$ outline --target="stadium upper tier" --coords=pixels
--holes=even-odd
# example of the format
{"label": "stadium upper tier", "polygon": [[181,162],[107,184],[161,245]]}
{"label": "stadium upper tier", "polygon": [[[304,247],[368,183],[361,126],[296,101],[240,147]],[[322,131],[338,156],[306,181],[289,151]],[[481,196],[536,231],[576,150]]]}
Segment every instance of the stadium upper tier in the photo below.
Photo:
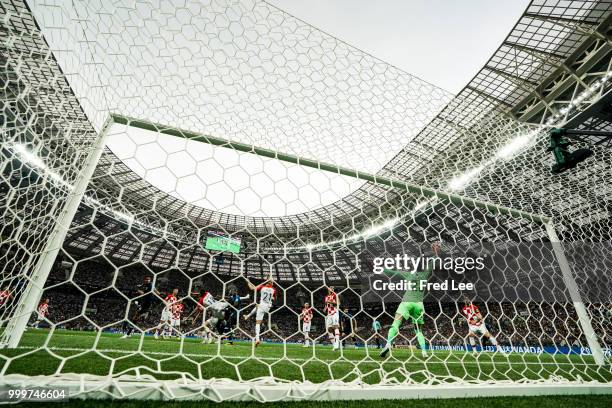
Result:
{"label": "stadium upper tier", "polygon": [[[407,180],[444,191],[452,191],[487,202],[563,219],[581,239],[601,239],[610,236],[610,191],[611,159],[604,147],[595,147],[595,157],[567,178],[549,176],[551,159],[544,149],[547,142],[545,124],[612,130],[610,107],[611,1],[560,2],[548,0],[532,2],[500,47],[464,89],[451,100],[446,93],[333,38],[263,2],[245,3],[239,10],[227,11],[267,22],[261,37],[297,46],[303,32],[313,36],[312,41],[323,44],[318,56],[329,48],[365,59],[371,66],[363,83],[402,84],[413,100],[396,101],[401,111],[382,118],[392,120],[391,126],[353,121],[336,144],[322,148],[305,143],[305,151],[292,152],[330,162],[358,132],[362,132],[353,162],[390,179]],[[97,61],[102,52],[112,53],[115,22],[105,19],[103,12],[91,16],[99,23],[88,25],[80,32],[79,19],[46,8],[44,3],[1,0],[5,18],[1,21],[3,70],[2,79],[7,117],[33,132],[46,135],[56,143],[70,143],[70,149],[89,142],[98,132],[108,114],[123,107],[128,114],[229,138],[256,135],[246,141],[261,146],[277,121],[281,129],[271,140],[280,151],[288,151],[320,130],[332,138],[334,129],[324,126],[325,120],[303,115],[298,127],[274,105],[264,106],[264,117],[256,107],[271,95],[227,95],[221,92],[200,103],[210,107],[216,116],[207,123],[193,119],[193,101],[183,94],[169,95],[163,85],[178,80],[172,74],[172,59],[185,57],[180,54],[161,57],[169,74],[139,95],[141,83],[129,84],[140,72],[131,72],[130,59],[122,60],[116,55]],[[280,217],[251,217],[229,214],[195,206],[159,190],[143,179],[107,148],[87,192],[89,199],[78,216],[86,218],[92,205],[110,217],[104,225],[121,224],[127,219],[139,221],[135,226],[154,236],[162,230],[191,243],[196,229],[211,226],[259,238],[270,236],[270,248],[276,240],[293,238],[299,232],[301,244],[322,238],[327,242],[377,225],[410,212],[423,197],[369,182],[339,201],[303,213]],[[384,163],[369,163],[365,158],[378,156],[367,149],[373,145],[370,136],[405,127],[403,148],[391,137],[384,140],[399,151]],[[224,80],[215,73],[228,67],[212,53],[214,44],[211,49],[186,50],[206,55],[210,78],[188,77],[183,86],[197,86],[195,81]],[[67,34],[77,42],[83,35],[91,48],[64,55],[56,42]],[[182,21],[166,21],[164,16],[148,17],[142,21],[180,25]],[[312,61],[302,61],[310,70],[325,69],[326,60],[319,65]],[[375,104],[363,108],[363,100],[358,100],[357,116],[373,110]],[[490,225],[491,221],[475,215],[472,223]],[[236,70],[251,69],[264,61],[251,61],[252,66],[238,66]],[[498,227],[508,236],[512,222]],[[327,111],[330,117],[343,113],[341,108]],[[427,102],[421,112],[417,108],[419,98]],[[122,64],[123,71],[112,72],[113,64]],[[231,21],[217,21],[215,26],[231,25]],[[227,119],[244,108],[231,124]],[[294,98],[301,98],[303,90],[294,90]],[[96,233],[82,228],[83,236]],[[282,144],[280,136],[289,134],[289,138]],[[47,161],[50,167],[62,157]],[[247,32],[235,35],[248,40]],[[397,106],[381,106],[386,110],[394,110]],[[455,228],[471,228],[468,222]],[[335,87],[346,79],[336,79]],[[82,62],[92,57],[92,64]],[[153,111],[160,106],[167,110]]]}

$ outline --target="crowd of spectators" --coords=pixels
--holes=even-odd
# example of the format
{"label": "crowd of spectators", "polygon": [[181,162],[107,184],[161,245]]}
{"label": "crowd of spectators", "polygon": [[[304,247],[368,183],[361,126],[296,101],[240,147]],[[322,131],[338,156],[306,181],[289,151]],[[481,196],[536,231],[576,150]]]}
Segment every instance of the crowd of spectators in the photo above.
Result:
{"label": "crowd of spectators", "polygon": [[[485,317],[485,322],[500,344],[511,346],[586,346],[575,310],[571,305],[549,304],[482,303],[478,304]],[[81,293],[51,290],[44,295],[50,299],[50,310],[49,321],[63,328],[78,330],[124,330],[123,322],[133,314],[128,307],[135,307],[133,302],[120,295],[118,291],[108,290],[86,296]],[[427,303],[425,307],[426,314],[423,332],[430,344],[454,346],[464,345],[468,329],[466,322],[460,311],[462,304],[441,304]],[[265,340],[299,342],[303,340],[299,321],[300,305],[278,298],[262,335]],[[393,320],[394,304],[368,306],[362,309],[355,305],[348,305],[354,324],[353,342],[359,345],[375,343],[376,334],[372,327],[375,319],[383,326],[378,336],[385,336]],[[194,310],[199,293],[182,293],[182,301],[186,307],[181,330],[185,335],[198,335],[203,320],[185,321],[185,317]],[[151,332],[158,325],[163,303],[160,298],[156,303],[148,317],[138,323],[138,329]],[[316,310],[313,319],[311,336],[326,342],[322,305],[315,305]],[[254,318],[247,322],[239,318],[234,333],[235,338],[248,340],[254,334]],[[610,316],[602,316],[602,324],[595,326],[607,346],[611,345]],[[410,323],[405,323],[400,335],[396,340],[396,344],[415,344]],[[250,298],[236,311],[239,317],[245,314],[255,305]]]}
{"label": "crowd of spectators", "polygon": [[[223,282],[221,277],[208,273],[197,276],[186,276],[181,270],[172,269],[155,273],[140,264],[125,265],[116,268],[100,258],[78,262],[77,267],[65,266],[59,258],[49,277],[43,297],[50,299],[48,322],[62,328],[74,330],[125,330],[124,323],[132,316],[139,294],[136,289],[146,276],[154,276],[155,288],[159,293],[152,311],[146,319],[138,322],[138,329],[151,332],[158,325],[165,294],[176,288],[185,307],[184,318],[192,312],[200,295],[207,290],[218,299],[234,291],[242,295],[250,294],[251,298],[242,302],[240,310],[235,310],[239,316],[254,306],[252,294],[244,278],[234,278]],[[500,344],[511,346],[587,346],[573,304],[566,303],[476,302],[485,317],[485,322]],[[304,302],[310,302],[315,308],[311,336],[326,342],[323,309],[323,300],[326,289],[323,285],[309,285],[278,282],[278,297],[262,336],[264,340],[298,342],[303,340],[298,316]],[[364,302],[354,290],[345,290],[338,285],[342,305],[348,307],[356,329],[353,336],[356,344],[375,344],[375,338],[386,336],[398,303]],[[426,314],[423,332],[430,344],[454,346],[464,345],[468,329],[465,319],[461,314],[462,303],[425,303]],[[591,322],[604,347],[612,348],[612,305],[599,303],[588,305]],[[254,321],[239,320],[233,334],[235,338],[249,340],[254,333]],[[410,323],[406,323],[395,342],[399,344],[415,344]],[[195,321],[183,322],[181,331],[189,336],[200,332],[201,319]],[[382,328],[377,335],[372,327],[376,319]],[[15,303],[21,291],[15,290],[11,304]]]}

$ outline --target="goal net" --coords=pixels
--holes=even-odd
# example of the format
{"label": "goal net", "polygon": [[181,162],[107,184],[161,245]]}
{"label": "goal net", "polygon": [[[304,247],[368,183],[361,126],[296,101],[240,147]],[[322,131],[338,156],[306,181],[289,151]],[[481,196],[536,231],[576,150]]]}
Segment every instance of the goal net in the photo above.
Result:
{"label": "goal net", "polygon": [[[549,182],[550,159],[544,155],[547,128],[519,123],[491,104],[455,97],[300,21],[263,1],[110,4],[106,2],[1,2],[3,112],[0,184],[0,323],[0,391],[26,386],[68,390],[73,397],[240,400],[387,398],[565,392],[608,392],[612,374],[609,358],[612,339],[611,256],[608,183],[612,165],[603,148],[593,150],[599,169],[562,187]],[[592,86],[594,95],[608,89],[607,77]]]}

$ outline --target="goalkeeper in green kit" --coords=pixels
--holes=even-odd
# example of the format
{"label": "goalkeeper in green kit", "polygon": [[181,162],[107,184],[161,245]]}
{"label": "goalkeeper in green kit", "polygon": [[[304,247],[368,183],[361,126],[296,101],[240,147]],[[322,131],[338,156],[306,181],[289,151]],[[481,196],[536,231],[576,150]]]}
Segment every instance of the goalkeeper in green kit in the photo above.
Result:
{"label": "goalkeeper in green kit", "polygon": [[[426,345],[425,338],[421,330],[424,320],[424,315],[423,292],[419,286],[420,281],[428,281],[433,267],[427,265],[424,271],[414,272],[404,272],[385,270],[384,273],[389,276],[399,276],[403,279],[409,282],[414,282],[414,289],[405,290],[402,301],[399,305],[395,313],[394,320],[389,330],[386,345],[379,355],[384,358],[389,352],[404,320],[408,320],[413,323],[416,337],[423,356],[427,357]],[[432,248],[435,258],[439,256],[440,245],[437,242],[432,244]]]}

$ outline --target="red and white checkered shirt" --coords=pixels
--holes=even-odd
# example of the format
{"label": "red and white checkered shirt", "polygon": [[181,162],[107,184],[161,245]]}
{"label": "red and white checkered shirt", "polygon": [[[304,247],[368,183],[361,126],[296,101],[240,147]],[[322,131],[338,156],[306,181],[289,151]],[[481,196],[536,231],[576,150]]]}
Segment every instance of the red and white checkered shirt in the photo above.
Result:
{"label": "red and white checkered shirt", "polygon": [[337,297],[336,293],[332,293],[326,296],[324,301],[325,305],[324,311],[326,311],[328,316],[329,315],[334,315],[337,311]]}
{"label": "red and white checkered shirt", "polygon": [[199,299],[198,302],[199,308],[202,309],[215,303],[215,299],[214,298],[209,292],[205,292]]}
{"label": "red and white checkered shirt", "polygon": [[166,305],[166,310],[172,313],[173,309],[173,305],[177,302],[177,298],[171,293],[170,293],[165,297],[164,301]]}
{"label": "red and white checkered shirt", "polygon": [[300,315],[301,318],[304,323],[308,323],[311,322],[313,315],[312,307],[307,307],[309,308],[303,308]]}
{"label": "red and white checkered shirt", "polygon": [[173,310],[172,312],[173,316],[172,316],[174,320],[179,320],[184,309],[184,305],[181,303],[177,303],[173,305]]}
{"label": "red and white checkered shirt", "polygon": [[40,303],[38,307],[38,312],[41,316],[45,316],[45,318],[48,314],[48,307],[49,307],[48,303]]}
{"label": "red and white checkered shirt", "polygon": [[9,299],[11,296],[10,291],[4,290],[2,291],[0,291],[0,306],[4,305]]}
{"label": "red and white checkered shirt", "polygon": [[478,307],[473,304],[466,306],[463,307],[462,312],[465,315],[469,325],[478,326],[482,325],[482,319],[481,321],[478,317],[479,313],[480,313]]}

